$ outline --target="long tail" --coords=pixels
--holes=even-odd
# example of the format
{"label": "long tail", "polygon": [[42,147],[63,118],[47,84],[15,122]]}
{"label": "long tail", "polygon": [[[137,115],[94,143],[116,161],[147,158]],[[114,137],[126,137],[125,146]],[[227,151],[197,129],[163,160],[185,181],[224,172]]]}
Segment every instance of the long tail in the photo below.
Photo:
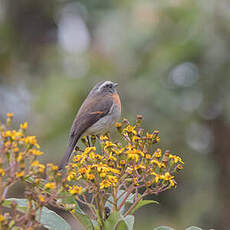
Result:
{"label": "long tail", "polygon": [[66,150],[65,154],[62,159],[61,163],[59,165],[59,170],[63,169],[66,165],[67,164],[72,153],[76,145],[78,140],[80,137],[80,135],[75,135],[77,136],[70,136],[69,141],[69,143]]}

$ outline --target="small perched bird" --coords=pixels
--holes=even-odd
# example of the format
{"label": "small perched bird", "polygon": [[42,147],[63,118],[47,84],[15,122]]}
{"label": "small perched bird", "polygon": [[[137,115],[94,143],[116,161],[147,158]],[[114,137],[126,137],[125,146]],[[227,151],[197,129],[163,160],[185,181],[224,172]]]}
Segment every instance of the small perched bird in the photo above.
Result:
{"label": "small perched bird", "polygon": [[68,145],[64,156],[59,166],[59,169],[63,169],[68,162],[71,155],[80,137],[83,135],[87,136],[92,135],[98,135],[106,133],[115,123],[120,117],[121,111],[121,105],[119,96],[117,92],[116,88],[118,84],[111,81],[103,81],[96,84],[92,89],[80,108],[73,122],[72,127],[70,132]]}

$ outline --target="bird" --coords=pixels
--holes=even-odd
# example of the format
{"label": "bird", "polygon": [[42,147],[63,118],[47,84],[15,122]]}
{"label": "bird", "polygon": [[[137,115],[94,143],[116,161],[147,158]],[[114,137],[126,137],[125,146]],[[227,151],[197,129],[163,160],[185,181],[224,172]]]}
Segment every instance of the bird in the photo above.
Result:
{"label": "bird", "polygon": [[70,131],[68,144],[64,155],[59,165],[59,170],[61,170],[65,167],[68,162],[73,151],[77,143],[81,136],[98,135],[104,134],[109,131],[114,124],[119,120],[121,113],[121,103],[119,95],[117,89],[118,83],[106,80],[98,83],[93,87],[79,109],[76,116],[74,120]]}

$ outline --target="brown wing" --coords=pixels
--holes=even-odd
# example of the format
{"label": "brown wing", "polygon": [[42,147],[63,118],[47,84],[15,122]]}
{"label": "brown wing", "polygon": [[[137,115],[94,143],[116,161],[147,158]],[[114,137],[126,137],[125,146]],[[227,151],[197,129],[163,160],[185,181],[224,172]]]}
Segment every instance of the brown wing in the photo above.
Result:
{"label": "brown wing", "polygon": [[72,152],[76,145],[78,140],[84,132],[101,118],[108,114],[113,104],[113,100],[112,96],[98,96],[94,97],[87,97],[87,98],[83,103],[77,114],[77,115],[74,121],[70,132],[69,141],[66,152],[59,167],[61,169],[65,166],[68,161],[70,157]]}

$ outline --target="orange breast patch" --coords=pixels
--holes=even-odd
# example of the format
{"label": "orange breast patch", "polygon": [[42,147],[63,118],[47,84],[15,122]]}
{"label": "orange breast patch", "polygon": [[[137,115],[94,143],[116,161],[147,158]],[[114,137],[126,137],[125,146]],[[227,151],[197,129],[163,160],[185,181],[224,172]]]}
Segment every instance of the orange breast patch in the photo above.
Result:
{"label": "orange breast patch", "polygon": [[112,95],[115,103],[121,108],[121,104],[119,95],[116,93],[115,93]]}

